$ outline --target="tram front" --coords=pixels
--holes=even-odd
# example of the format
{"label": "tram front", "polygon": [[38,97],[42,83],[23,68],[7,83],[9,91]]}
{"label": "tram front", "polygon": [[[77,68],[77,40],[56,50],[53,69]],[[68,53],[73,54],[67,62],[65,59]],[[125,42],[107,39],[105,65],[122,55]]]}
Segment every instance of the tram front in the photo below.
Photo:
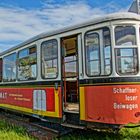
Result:
{"label": "tram front", "polygon": [[[84,111],[80,113],[86,115],[81,116],[81,120],[86,120],[90,126],[95,122],[99,125],[103,126],[103,124],[108,125],[115,126],[126,125],[130,123],[136,124],[140,122],[140,73],[139,69],[140,63],[140,51],[139,47],[140,43],[139,37],[140,39],[139,30],[140,20],[135,20],[130,18],[126,18],[120,19],[110,21],[110,25],[108,29],[106,28],[101,29],[97,30],[87,33],[86,40],[85,48],[86,60],[86,73],[88,76],[84,90],[84,98],[85,96],[84,105]],[[110,29],[110,33],[106,30]],[[136,16],[140,19],[139,15]]]}

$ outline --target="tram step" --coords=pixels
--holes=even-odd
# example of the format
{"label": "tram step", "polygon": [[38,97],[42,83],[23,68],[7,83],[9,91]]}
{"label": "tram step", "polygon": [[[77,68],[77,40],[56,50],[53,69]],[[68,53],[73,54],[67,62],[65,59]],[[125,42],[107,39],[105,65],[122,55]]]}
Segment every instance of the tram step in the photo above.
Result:
{"label": "tram step", "polygon": [[78,129],[86,129],[84,128],[86,127],[77,125],[66,123],[62,123],[61,125],[66,127]]}
{"label": "tram step", "polygon": [[72,111],[64,110],[64,112],[68,113],[79,114],[79,112],[77,111]]}

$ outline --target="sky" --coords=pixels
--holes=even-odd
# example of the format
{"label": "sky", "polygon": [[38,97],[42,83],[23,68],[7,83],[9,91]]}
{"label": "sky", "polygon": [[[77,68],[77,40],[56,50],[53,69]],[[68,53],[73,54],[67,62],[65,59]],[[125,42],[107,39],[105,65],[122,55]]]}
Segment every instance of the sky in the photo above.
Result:
{"label": "sky", "polygon": [[103,16],[103,15],[115,12],[127,11],[133,1],[134,0],[0,0],[0,52],[1,52],[19,44],[41,33],[50,31],[73,25],[93,19],[98,16]]}

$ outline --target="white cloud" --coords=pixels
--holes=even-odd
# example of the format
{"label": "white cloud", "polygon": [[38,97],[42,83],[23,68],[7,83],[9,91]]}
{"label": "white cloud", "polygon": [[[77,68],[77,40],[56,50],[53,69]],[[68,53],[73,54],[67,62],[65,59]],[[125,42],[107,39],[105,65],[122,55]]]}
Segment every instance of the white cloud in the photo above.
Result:
{"label": "white cloud", "polygon": [[[45,31],[54,30],[62,27],[71,25],[82,22],[86,20],[95,18],[95,17],[103,15],[111,12],[120,10],[120,7],[116,6],[113,2],[102,7],[96,8],[94,8],[89,5],[85,2],[84,1],[80,1],[68,3],[68,2],[63,5],[58,4],[54,4],[55,0],[47,0],[44,4],[44,5],[43,9],[39,9],[27,10],[22,8],[16,7],[0,7],[0,47],[0,51],[8,48],[10,48],[6,46],[11,46],[10,42],[21,42],[34,36]],[[112,9],[108,11],[107,9]],[[4,43],[5,40],[6,43]],[[2,41],[3,43],[1,44]]]}

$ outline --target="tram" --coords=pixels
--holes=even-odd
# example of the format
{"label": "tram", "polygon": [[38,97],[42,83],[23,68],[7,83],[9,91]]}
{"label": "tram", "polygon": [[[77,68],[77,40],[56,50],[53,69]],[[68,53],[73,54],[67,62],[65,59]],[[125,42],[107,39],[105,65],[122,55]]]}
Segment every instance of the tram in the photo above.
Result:
{"label": "tram", "polygon": [[1,108],[28,115],[42,119],[51,122],[55,122],[64,125],[71,125],[91,127],[98,126],[117,127],[131,123],[138,124],[140,121],[140,15],[126,12],[127,13],[121,13],[106,15],[84,23],[54,31],[47,33],[43,33],[32,38],[10,49],[5,51],[0,54],[0,108]]}

